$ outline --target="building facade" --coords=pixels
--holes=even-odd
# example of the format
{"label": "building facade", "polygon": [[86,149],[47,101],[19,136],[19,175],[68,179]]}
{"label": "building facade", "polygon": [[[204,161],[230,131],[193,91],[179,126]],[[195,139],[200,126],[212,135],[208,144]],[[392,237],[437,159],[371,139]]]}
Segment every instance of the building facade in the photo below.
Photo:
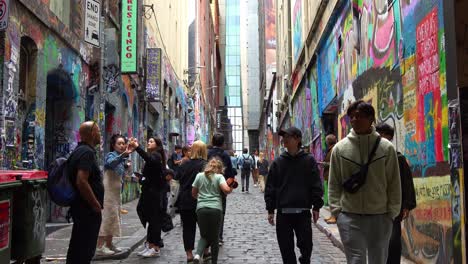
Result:
{"label": "building facade", "polygon": [[[109,138],[116,133],[135,138],[144,143],[149,136],[158,136],[163,140],[165,149],[170,152],[175,144],[186,144],[195,138],[194,128],[197,124],[204,129],[199,131],[199,138],[213,130],[216,103],[212,103],[211,97],[201,100],[202,96],[194,97],[190,86],[184,82],[184,72],[188,67],[188,37],[187,6],[184,0],[166,2],[156,1],[105,0],[100,2],[98,16],[100,27],[99,33],[85,29],[86,1],[76,0],[63,1],[59,0],[39,1],[10,0],[8,27],[0,33],[0,71],[0,169],[38,169],[45,170],[52,161],[71,152],[80,140],[78,130],[81,123],[87,120],[94,120],[100,125],[104,141],[98,152],[98,160],[102,167],[104,155],[109,151]],[[212,26],[208,35],[199,36],[199,40],[206,38],[211,45],[206,58],[206,73],[199,76],[200,87],[209,88],[218,77],[213,71],[220,68],[214,59],[214,31]],[[139,190],[137,181],[130,175],[125,180],[122,194],[124,202],[137,198]],[[64,222],[68,210],[51,203],[46,206],[50,222]],[[133,171],[140,172],[143,163],[136,155],[132,155]],[[83,38],[90,35],[96,40],[99,47],[86,43]],[[205,14],[207,22],[213,24],[209,2]],[[130,21],[122,20],[122,16],[134,18]]]}
{"label": "building facade", "polygon": [[[436,0],[422,1],[333,0],[329,1],[279,0],[277,7],[278,59],[276,88],[280,99],[278,115],[279,128],[295,125],[303,131],[303,142],[318,161],[323,160],[326,147],[324,141],[326,134],[334,133],[340,139],[346,136],[351,128],[345,111],[351,102],[361,99],[371,103],[376,110],[377,122],[386,122],[395,128],[394,145],[408,158],[413,174],[417,197],[417,207],[403,223],[402,230],[403,251],[405,256],[419,263],[466,263],[464,172],[462,160],[462,139],[460,128],[464,126],[460,112],[460,102],[463,91],[459,83],[464,79],[456,76],[464,74],[456,55],[456,43],[463,42],[455,26],[455,13],[466,1],[453,2]],[[458,16],[458,28],[463,28],[467,21]],[[466,49],[458,47],[460,54],[466,54]]]}

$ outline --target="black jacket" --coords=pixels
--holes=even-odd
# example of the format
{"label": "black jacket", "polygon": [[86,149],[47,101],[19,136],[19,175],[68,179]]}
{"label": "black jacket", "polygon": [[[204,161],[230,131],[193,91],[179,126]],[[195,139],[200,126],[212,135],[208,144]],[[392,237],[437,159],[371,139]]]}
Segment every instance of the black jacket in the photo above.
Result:
{"label": "black jacket", "polygon": [[264,196],[266,204],[266,208],[269,213],[273,213],[275,209],[290,208],[313,208],[317,212],[324,204],[322,197],[323,193],[323,188],[316,161],[312,155],[306,153],[301,150],[295,156],[291,156],[288,152],[284,152],[272,162],[268,175]]}
{"label": "black jacket", "polygon": [[177,200],[175,206],[181,210],[196,210],[197,200],[192,197],[192,185],[195,179],[197,174],[203,171],[205,166],[207,162],[202,159],[191,159],[188,161],[183,163],[179,168],[176,175],[175,179],[179,180],[180,185]]}
{"label": "black jacket", "polygon": [[146,161],[143,170],[143,176],[144,180],[141,181],[142,186],[142,190],[137,207],[137,213],[143,226],[146,227],[146,223],[154,221],[156,219],[160,219],[163,214],[163,209],[161,204],[162,192],[164,191],[165,183],[163,175],[163,162],[160,154],[156,152],[148,153],[139,147],[135,149],[139,155]]}
{"label": "black jacket", "polygon": [[234,168],[233,170],[231,159],[229,155],[222,149],[218,147],[213,147],[208,150],[208,160],[209,160],[214,157],[219,157],[222,161],[224,165],[225,169],[224,174],[225,179],[232,178],[234,178],[237,173],[237,172]]}
{"label": "black jacket", "polygon": [[400,175],[401,179],[402,197],[402,203],[401,210],[406,209],[411,210],[416,207],[416,198],[415,191],[412,174],[411,170],[404,155],[397,151],[397,156],[398,158]]}

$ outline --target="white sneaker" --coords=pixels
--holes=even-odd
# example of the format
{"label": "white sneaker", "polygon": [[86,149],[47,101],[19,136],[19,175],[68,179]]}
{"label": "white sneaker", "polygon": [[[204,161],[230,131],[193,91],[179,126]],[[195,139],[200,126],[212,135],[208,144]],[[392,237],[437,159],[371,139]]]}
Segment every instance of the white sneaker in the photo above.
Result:
{"label": "white sneaker", "polygon": [[254,187],[257,187],[257,184],[254,184]]}
{"label": "white sneaker", "polygon": [[146,258],[155,257],[159,257],[160,255],[160,250],[156,250],[153,248],[151,248],[147,250],[142,256],[142,257]]}
{"label": "white sneaker", "polygon": [[125,249],[118,247],[117,247],[114,245],[113,245],[109,248],[116,253],[120,253]]}
{"label": "white sneaker", "polygon": [[200,255],[196,254],[193,259],[193,263],[195,264],[199,264],[200,262]]}
{"label": "white sneaker", "polygon": [[148,245],[147,242],[145,242],[143,250],[136,254],[139,256],[142,256],[145,252],[146,254],[146,250],[147,252],[149,248],[148,249]]}
{"label": "white sneaker", "polygon": [[103,246],[101,247],[96,249],[96,254],[102,256],[106,256],[115,254],[116,253],[105,246]]}

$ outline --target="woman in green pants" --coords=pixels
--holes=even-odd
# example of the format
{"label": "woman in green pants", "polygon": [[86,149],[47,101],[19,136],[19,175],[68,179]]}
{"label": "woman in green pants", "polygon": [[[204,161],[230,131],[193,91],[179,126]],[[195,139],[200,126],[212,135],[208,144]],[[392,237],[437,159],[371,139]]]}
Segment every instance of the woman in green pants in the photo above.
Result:
{"label": "woman in green pants", "polygon": [[198,243],[196,253],[194,257],[194,263],[200,263],[200,256],[206,247],[211,247],[212,260],[210,261],[214,264],[217,263],[219,247],[218,243],[219,237],[219,231],[222,219],[222,209],[221,192],[224,192],[226,195],[232,192],[232,188],[228,186],[222,173],[224,168],[222,161],[214,158],[208,162],[203,173],[198,173],[192,185],[192,195],[197,201],[197,206],[196,210],[198,223],[201,237]]}

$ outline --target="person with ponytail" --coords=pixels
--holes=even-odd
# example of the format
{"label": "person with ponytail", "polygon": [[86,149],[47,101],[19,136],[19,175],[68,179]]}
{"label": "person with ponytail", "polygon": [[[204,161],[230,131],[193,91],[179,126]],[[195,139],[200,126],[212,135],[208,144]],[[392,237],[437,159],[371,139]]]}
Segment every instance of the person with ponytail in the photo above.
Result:
{"label": "person with ponytail", "polygon": [[198,224],[200,231],[200,239],[198,243],[196,253],[194,257],[194,263],[200,263],[202,254],[207,247],[211,247],[211,263],[215,264],[217,263],[219,248],[219,231],[221,226],[223,209],[221,197],[221,193],[228,194],[232,192],[233,188],[228,185],[223,175],[224,166],[222,161],[216,158],[212,158],[205,167],[204,172],[198,173],[192,185],[192,194],[193,198],[197,199],[197,204],[196,211]]}

